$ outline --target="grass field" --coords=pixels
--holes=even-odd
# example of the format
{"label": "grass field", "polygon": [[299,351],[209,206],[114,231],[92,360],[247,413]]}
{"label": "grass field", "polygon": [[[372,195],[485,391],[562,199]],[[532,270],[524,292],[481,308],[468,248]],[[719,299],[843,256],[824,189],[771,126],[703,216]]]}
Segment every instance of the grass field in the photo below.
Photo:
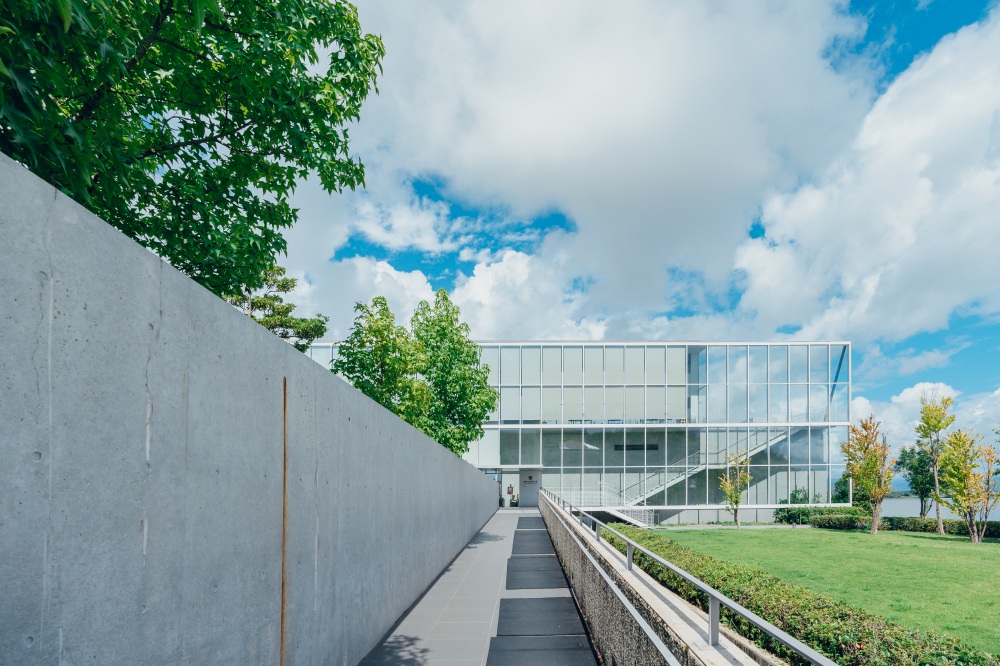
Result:
{"label": "grass field", "polygon": [[947,633],[985,651],[1000,655],[1000,543],[993,541],[973,545],[967,538],[903,532],[881,532],[873,537],[866,533],[813,529],[711,529],[707,530],[668,530],[659,533],[695,550],[732,562],[756,564],[783,579],[910,627]]}

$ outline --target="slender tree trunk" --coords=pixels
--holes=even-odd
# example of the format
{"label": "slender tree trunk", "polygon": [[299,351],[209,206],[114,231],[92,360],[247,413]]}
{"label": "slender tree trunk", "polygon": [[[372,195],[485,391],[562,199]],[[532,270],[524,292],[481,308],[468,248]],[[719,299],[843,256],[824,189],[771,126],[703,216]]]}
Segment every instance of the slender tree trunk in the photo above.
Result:
{"label": "slender tree trunk", "polygon": [[925,519],[929,511],[930,505],[930,498],[920,497],[920,518]]}
{"label": "slender tree trunk", "polygon": [[937,459],[935,458],[932,462],[932,467],[935,485],[935,504],[937,524],[937,532],[940,536],[945,534],[942,520],[940,502],[936,499],[940,497],[940,490]]}
{"label": "slender tree trunk", "polygon": [[739,507],[738,505],[734,507],[734,511],[733,511],[737,529],[739,530],[740,528],[739,511]]}
{"label": "slender tree trunk", "polygon": [[870,533],[873,535],[877,534],[880,520],[881,502],[872,501],[871,505],[872,507],[872,523]]}

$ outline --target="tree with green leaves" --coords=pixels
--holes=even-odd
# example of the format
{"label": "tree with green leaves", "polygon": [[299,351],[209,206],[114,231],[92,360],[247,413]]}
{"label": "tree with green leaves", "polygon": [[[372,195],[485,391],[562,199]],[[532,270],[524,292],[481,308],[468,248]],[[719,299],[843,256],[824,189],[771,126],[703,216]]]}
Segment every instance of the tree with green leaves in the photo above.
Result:
{"label": "tree with green leaves", "polygon": [[273,264],[263,274],[261,280],[262,286],[256,289],[246,288],[241,294],[226,296],[226,300],[249,317],[291,344],[299,351],[305,352],[315,340],[320,338],[326,333],[328,318],[322,314],[309,318],[296,317],[292,314],[296,308],[295,304],[285,302],[282,295],[290,292],[297,286],[297,279],[286,276],[285,268]]}
{"label": "tree with green leaves", "polygon": [[925,518],[929,510],[935,489],[931,458],[927,450],[920,446],[902,446],[896,464],[896,472],[906,478],[912,491],[917,495],[920,503],[920,518]]}
{"label": "tree with green leaves", "polygon": [[340,343],[331,369],[369,397],[413,425],[426,411],[429,394],[422,380],[417,377],[417,370],[423,363],[412,337],[405,327],[398,325],[386,299],[377,295],[369,305],[358,302],[355,306],[356,316],[348,337]]}
{"label": "tree with green leaves", "polygon": [[288,198],[299,180],[313,173],[329,193],[364,184],[363,165],[349,153],[347,125],[358,120],[362,103],[373,88],[385,50],[379,38],[362,32],[355,7],[344,0],[137,0],[126,2],[89,2],[85,0],[7,0],[0,15],[0,150],[216,293],[224,296],[259,286],[261,276],[286,247],[281,232],[297,220]]}
{"label": "tree with green leaves", "polygon": [[739,509],[742,503],[744,494],[748,489],[752,479],[749,469],[749,458],[745,453],[737,452],[726,456],[727,465],[724,476],[720,480],[720,487],[724,496],[727,509],[733,514],[737,529],[740,529]]}
{"label": "tree with green leaves", "polygon": [[946,505],[966,522],[971,541],[979,544],[984,538],[990,512],[1000,503],[1000,482],[997,477],[1000,472],[1000,457],[994,445],[982,445],[983,437],[974,432],[960,429],[948,434],[941,447],[940,460],[940,493],[935,494],[935,500]]}
{"label": "tree with green leaves", "polygon": [[498,392],[489,385],[488,369],[480,364],[480,347],[471,340],[469,325],[460,319],[460,309],[452,303],[446,290],[440,288],[435,294],[433,305],[423,300],[419,303],[411,320],[412,335],[418,347],[422,363],[418,369],[420,375],[426,382],[430,393],[429,408],[420,426],[427,434],[459,456],[468,451],[470,442],[480,439],[484,433],[482,425],[498,400]]}
{"label": "tree with green leaves", "polygon": [[886,437],[880,433],[881,423],[872,415],[861,420],[858,426],[851,425],[849,429],[849,438],[840,445],[845,458],[847,472],[850,476],[856,489],[861,490],[868,497],[872,514],[871,534],[876,534],[878,530],[882,503],[891,491],[891,481],[893,477],[895,460],[890,457],[890,449],[886,442]]}
{"label": "tree with green leaves", "polygon": [[[931,459],[931,467],[934,480],[934,492],[937,497],[940,493],[940,469],[941,437],[943,432],[952,425],[955,419],[955,415],[948,413],[954,403],[953,397],[945,396],[939,399],[933,394],[923,393],[920,397],[921,408],[919,421],[915,428],[918,439],[918,445],[927,452]],[[945,535],[940,506],[940,502],[935,501],[938,534]]]}

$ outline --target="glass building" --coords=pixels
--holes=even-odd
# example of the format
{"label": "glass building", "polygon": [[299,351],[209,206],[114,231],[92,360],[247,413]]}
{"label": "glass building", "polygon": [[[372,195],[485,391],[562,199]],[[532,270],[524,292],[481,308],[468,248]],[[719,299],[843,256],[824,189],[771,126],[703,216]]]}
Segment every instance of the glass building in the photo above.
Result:
{"label": "glass building", "polygon": [[[536,504],[538,487],[547,488],[573,504],[593,509],[615,507],[648,523],[730,520],[720,488],[728,454],[742,452],[749,456],[752,481],[740,515],[746,520],[770,521],[772,511],[785,503],[831,504],[848,502],[842,488],[835,487],[845,472],[839,444],[847,438],[850,419],[850,344],[846,342],[782,343],[602,342],[482,342],[482,360],[490,369],[490,383],[500,391],[499,407],[488,417],[484,435],[463,458],[498,479],[503,497],[517,496],[522,506]],[[318,362],[329,364],[331,349],[318,345],[310,353]]]}

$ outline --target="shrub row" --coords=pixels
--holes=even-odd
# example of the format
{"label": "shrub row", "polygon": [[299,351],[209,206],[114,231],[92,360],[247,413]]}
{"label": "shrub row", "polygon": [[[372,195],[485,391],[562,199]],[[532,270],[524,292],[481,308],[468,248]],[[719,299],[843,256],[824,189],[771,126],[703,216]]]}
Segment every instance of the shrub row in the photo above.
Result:
{"label": "shrub row", "polygon": [[[844,666],[949,664],[999,666],[1000,659],[976,650],[951,637],[906,628],[877,616],[779,579],[757,566],[729,563],[685,547],[663,536],[631,526],[616,524],[615,529],[719,591],[773,624]],[[682,579],[640,552],[635,553],[635,563],[667,587],[694,604],[707,609],[707,596]],[[723,609],[723,617],[730,627],[776,655],[797,664],[806,662],[738,616]],[[624,553],[626,549],[624,541],[604,532],[607,541]]]}
{"label": "shrub row", "polygon": [[[852,513],[848,515],[814,515],[809,521],[812,526],[818,528],[848,530],[869,530],[871,523],[870,513],[864,513],[860,516]],[[937,519],[908,517],[884,517],[880,519],[879,530],[887,530],[932,533],[937,531]],[[943,524],[946,534],[968,536],[968,527],[964,521],[956,519],[944,519]],[[992,538],[1000,538],[1000,521],[988,521],[987,526],[986,536]]]}
{"label": "shrub row", "polygon": [[854,515],[859,517],[870,516],[870,512],[860,507],[813,507],[802,505],[791,505],[774,511],[774,521],[779,523],[794,524],[809,524],[812,516],[839,515]]}

